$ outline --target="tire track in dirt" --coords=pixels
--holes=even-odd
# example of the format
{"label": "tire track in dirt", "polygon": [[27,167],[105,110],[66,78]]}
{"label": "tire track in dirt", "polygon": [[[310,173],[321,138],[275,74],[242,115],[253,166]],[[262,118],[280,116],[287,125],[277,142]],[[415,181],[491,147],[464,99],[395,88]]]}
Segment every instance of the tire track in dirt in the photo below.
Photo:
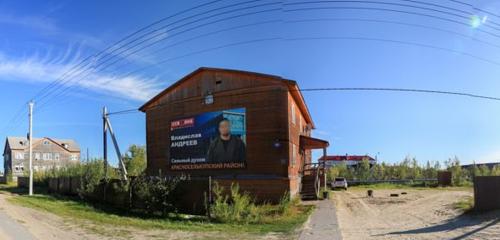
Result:
{"label": "tire track in dirt", "polygon": [[[342,234],[346,240],[353,239],[448,239],[469,234],[472,239],[500,239],[500,227],[498,211],[496,217],[483,215],[476,217],[463,216],[461,212],[455,209],[452,204],[460,199],[472,195],[471,191],[461,189],[453,190],[424,190],[406,189],[376,190],[372,199],[366,196],[366,190],[356,189],[351,189],[346,192],[336,192],[334,198],[337,203],[338,218]],[[389,197],[389,193],[399,193],[403,191],[408,193],[397,197]]]}

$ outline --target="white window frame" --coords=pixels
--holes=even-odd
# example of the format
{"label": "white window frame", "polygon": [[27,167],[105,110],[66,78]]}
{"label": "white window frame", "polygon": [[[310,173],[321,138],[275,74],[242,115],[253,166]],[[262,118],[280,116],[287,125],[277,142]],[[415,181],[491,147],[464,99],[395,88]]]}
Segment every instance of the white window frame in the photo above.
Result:
{"label": "white window frame", "polygon": [[15,155],[15,159],[24,159],[24,153],[22,152],[16,152]]}
{"label": "white window frame", "polygon": [[296,124],[296,118],[295,109],[295,105],[293,102],[291,105],[291,116],[292,114],[291,118],[292,124]]}
{"label": "white window frame", "polygon": [[71,154],[71,160],[73,161],[77,161],[78,159],[78,158],[77,154]]}

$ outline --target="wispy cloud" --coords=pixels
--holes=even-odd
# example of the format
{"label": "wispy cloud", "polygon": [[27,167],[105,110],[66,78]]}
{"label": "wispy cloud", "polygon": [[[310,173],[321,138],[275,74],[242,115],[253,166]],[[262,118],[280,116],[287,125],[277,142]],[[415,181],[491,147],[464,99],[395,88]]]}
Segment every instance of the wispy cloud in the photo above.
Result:
{"label": "wispy cloud", "polygon": [[14,25],[43,31],[46,33],[54,33],[59,31],[59,29],[56,25],[54,21],[49,18],[44,17],[32,16],[20,16],[12,15],[4,13],[0,13],[0,24]]}
{"label": "wispy cloud", "polygon": [[[58,79],[77,65],[81,60],[81,49],[74,47],[68,47],[68,49],[62,53],[54,55],[49,51],[43,56],[36,54],[30,57],[17,58],[6,56],[0,52],[0,80],[5,81],[51,82]],[[146,78],[139,76],[129,76],[123,77],[96,72],[92,72],[92,69],[87,68],[74,73],[82,73],[77,77],[69,78],[72,80],[64,80],[67,86],[84,88],[94,91],[118,96],[124,98],[135,100],[144,101],[160,91],[156,78]],[[82,79],[81,75],[88,75]],[[59,90],[67,88],[64,87]]]}

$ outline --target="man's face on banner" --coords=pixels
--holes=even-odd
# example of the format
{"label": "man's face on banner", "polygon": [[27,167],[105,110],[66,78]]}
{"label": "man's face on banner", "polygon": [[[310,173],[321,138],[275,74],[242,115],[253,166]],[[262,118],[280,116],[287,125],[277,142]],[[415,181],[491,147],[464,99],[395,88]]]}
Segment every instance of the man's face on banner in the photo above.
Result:
{"label": "man's face on banner", "polygon": [[230,122],[226,120],[224,120],[219,123],[219,132],[221,136],[225,136],[226,137],[230,135]]}

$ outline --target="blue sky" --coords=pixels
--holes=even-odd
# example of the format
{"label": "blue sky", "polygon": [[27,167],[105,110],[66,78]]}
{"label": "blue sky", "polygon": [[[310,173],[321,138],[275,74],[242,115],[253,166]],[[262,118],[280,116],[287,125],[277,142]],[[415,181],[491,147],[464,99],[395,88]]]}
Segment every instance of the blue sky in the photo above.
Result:
{"label": "blue sky", "polygon": [[[100,108],[106,106],[112,111],[135,108],[178,79],[201,66],[239,69],[273,74],[296,80],[302,88],[333,87],[390,87],[461,91],[498,97],[500,81],[500,3],[495,1],[474,1],[473,5],[452,1],[374,1],[362,3],[354,1],[295,4],[300,1],[218,1],[164,21],[165,28],[157,27],[154,38],[143,43],[153,46],[130,54],[133,50],[120,53],[120,49],[89,59],[87,67],[63,75],[87,57],[97,53],[124,37],[157,20],[210,1],[117,1],[0,1],[0,97],[3,113],[0,117],[0,136],[25,135],[27,127],[26,101],[35,96],[35,137],[75,138],[84,150],[88,148],[92,157],[102,156]],[[388,162],[398,162],[408,155],[414,156],[423,163],[428,160],[442,161],[457,155],[464,163],[500,161],[500,102],[452,96],[405,93],[371,92],[304,92],[305,98],[317,127],[314,136],[331,141],[330,154],[370,154]],[[111,120],[123,150],[130,144],[145,144],[145,122],[142,112],[112,116]],[[48,84],[59,79],[59,84],[46,88]],[[317,8],[308,10],[292,11],[303,8]],[[389,2],[393,5],[372,2]]]}

